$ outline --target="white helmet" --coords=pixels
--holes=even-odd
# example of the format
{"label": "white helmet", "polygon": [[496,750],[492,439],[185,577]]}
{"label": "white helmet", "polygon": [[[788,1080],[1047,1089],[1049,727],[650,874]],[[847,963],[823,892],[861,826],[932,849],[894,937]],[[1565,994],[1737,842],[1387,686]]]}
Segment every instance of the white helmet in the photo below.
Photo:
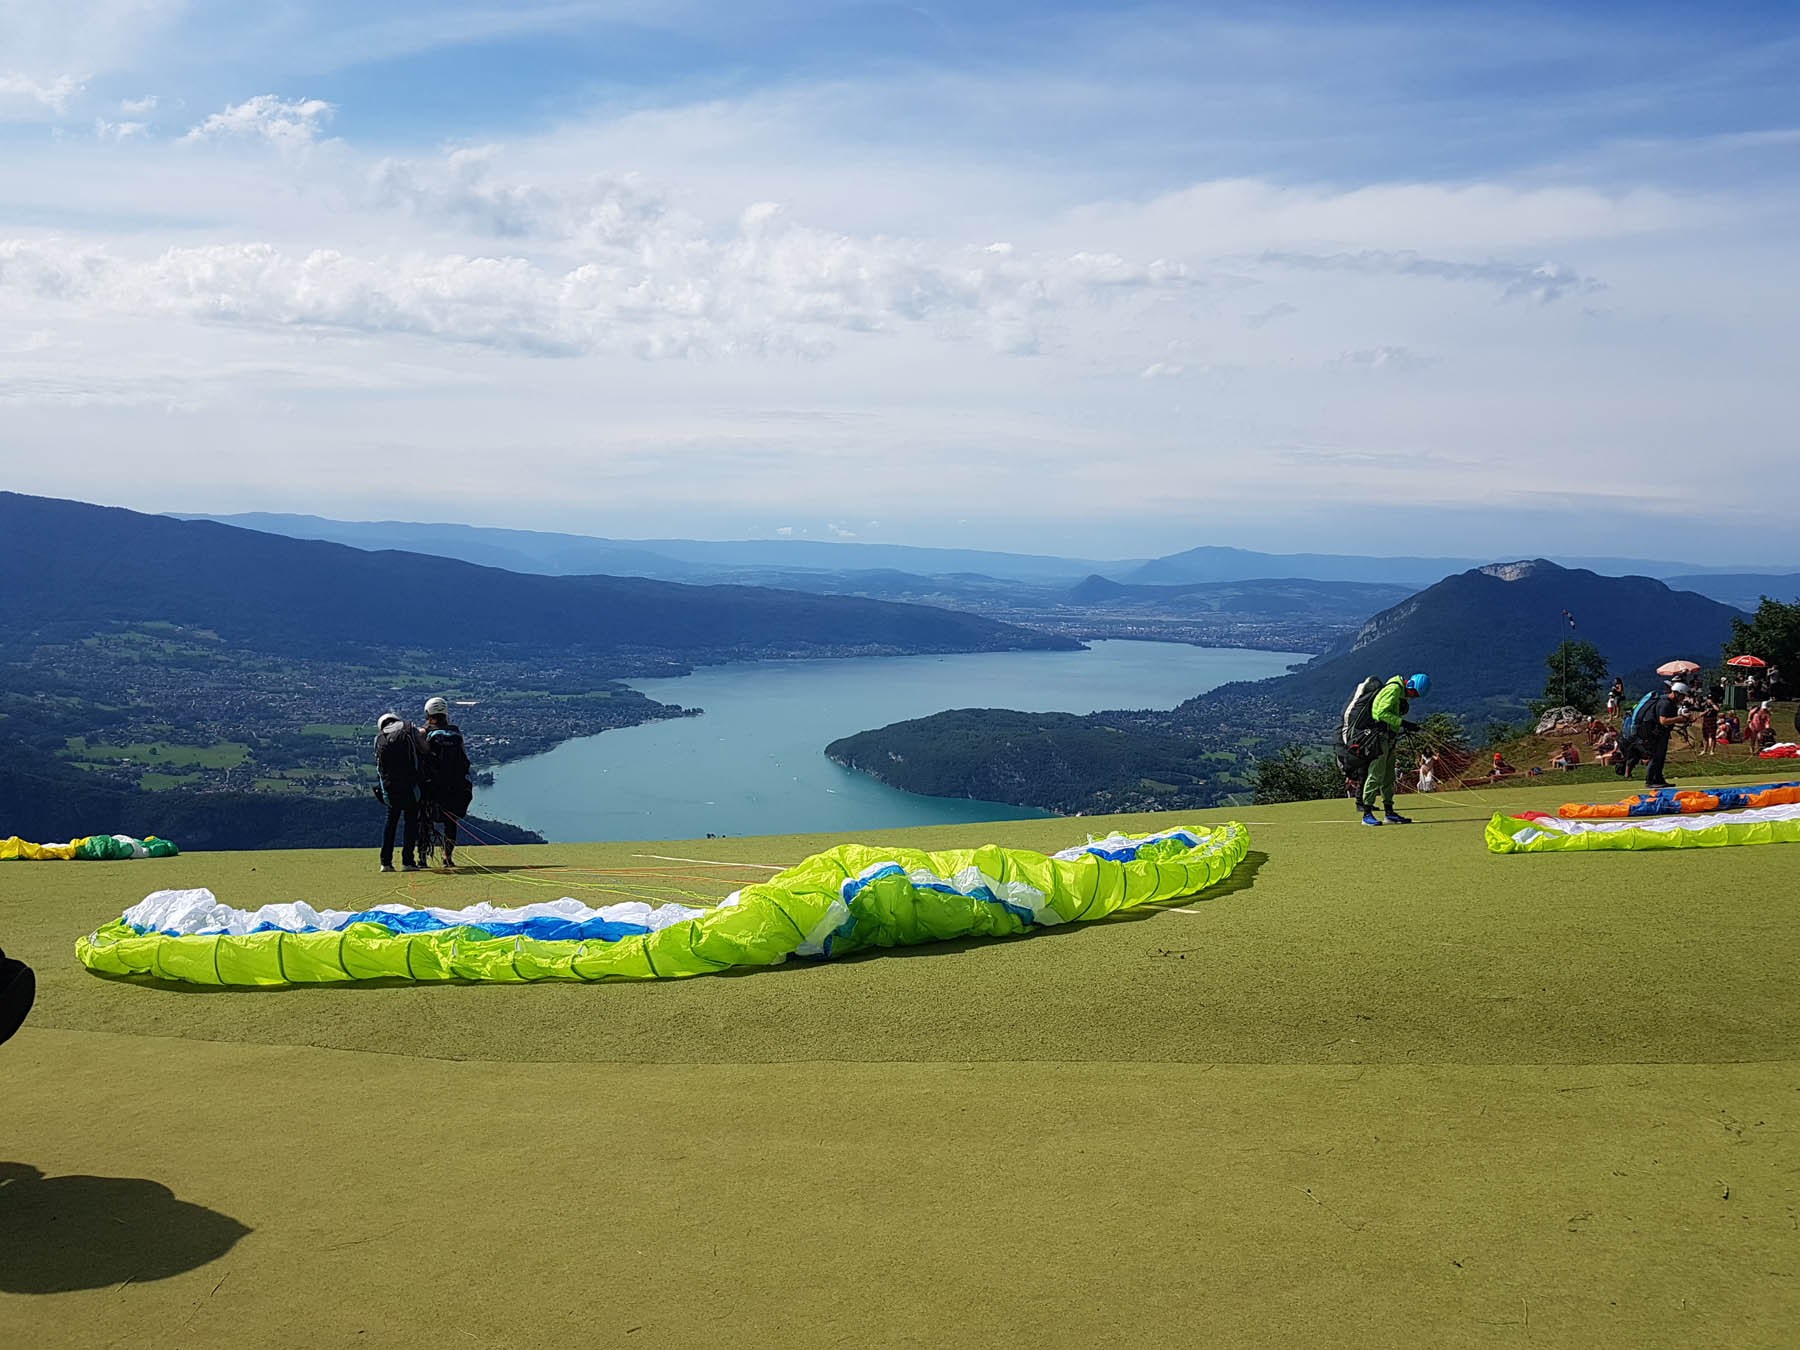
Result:
{"label": "white helmet", "polygon": [[1678,694],[1685,694],[1690,691],[1686,683],[1679,681],[1675,681],[1670,687],[1672,692]]}
{"label": "white helmet", "polygon": [[395,713],[390,711],[381,715],[377,722],[378,732],[386,730],[390,724],[398,724],[404,720]]}
{"label": "white helmet", "polygon": [[433,696],[424,703],[424,713],[428,716],[439,714],[447,715],[449,706],[445,698],[441,696]]}

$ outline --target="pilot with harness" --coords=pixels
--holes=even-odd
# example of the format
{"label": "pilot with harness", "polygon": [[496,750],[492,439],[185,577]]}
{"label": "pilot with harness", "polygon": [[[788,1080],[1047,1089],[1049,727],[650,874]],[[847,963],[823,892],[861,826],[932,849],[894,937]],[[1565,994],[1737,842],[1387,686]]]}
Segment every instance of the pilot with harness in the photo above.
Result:
{"label": "pilot with harness", "polygon": [[428,798],[428,812],[433,823],[441,828],[443,843],[443,867],[453,869],[460,822],[467,813],[472,799],[473,786],[470,763],[460,728],[449,721],[447,700],[435,695],[425,703],[424,754],[423,760]]}
{"label": "pilot with harness", "polygon": [[419,729],[390,711],[380,717],[374,747],[380,786],[373,791],[388,809],[380,857],[380,872],[392,872],[396,825],[404,825],[401,833],[403,870],[418,870],[424,843],[424,781]]}
{"label": "pilot with harness", "polygon": [[[1402,733],[1419,729],[1405,718],[1411,699],[1425,697],[1431,682],[1424,672],[1405,677],[1396,674],[1379,686],[1373,676],[1361,684],[1346,709],[1340,736],[1342,761],[1347,781],[1361,780],[1354,796],[1364,825],[1409,824],[1413,821],[1394,810],[1397,747]],[[1377,794],[1383,803],[1384,819],[1378,819],[1374,812]]]}

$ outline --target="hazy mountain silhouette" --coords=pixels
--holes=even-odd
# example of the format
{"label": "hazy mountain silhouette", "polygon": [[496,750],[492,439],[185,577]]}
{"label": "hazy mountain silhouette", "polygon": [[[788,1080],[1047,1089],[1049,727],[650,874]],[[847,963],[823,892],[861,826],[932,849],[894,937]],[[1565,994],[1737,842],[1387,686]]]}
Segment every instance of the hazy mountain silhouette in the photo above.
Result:
{"label": "hazy mountain silhouette", "polygon": [[737,586],[696,586],[631,577],[524,575],[423,554],[363,549],[69,501],[0,493],[0,620],[14,635],[52,622],[64,627],[153,619],[212,629],[230,640],[286,655],[336,654],[368,647],[564,649],[599,655],[645,652],[677,659],[888,651],[932,652],[1074,648],[1074,642],[971,615],[916,605]]}

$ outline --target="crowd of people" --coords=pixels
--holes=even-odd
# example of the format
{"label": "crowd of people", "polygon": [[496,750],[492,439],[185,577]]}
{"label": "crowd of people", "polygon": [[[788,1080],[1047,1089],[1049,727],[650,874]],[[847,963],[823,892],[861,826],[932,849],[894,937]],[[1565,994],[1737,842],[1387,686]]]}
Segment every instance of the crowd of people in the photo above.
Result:
{"label": "crowd of people", "polygon": [[378,719],[374,750],[379,783],[374,795],[388,808],[380,856],[380,871],[393,873],[396,832],[400,833],[402,868],[410,872],[425,867],[438,840],[442,841],[443,868],[453,870],[460,825],[474,794],[471,768],[460,728],[449,720],[449,704],[442,696],[433,696],[424,703],[424,726],[418,726],[390,710]]}
{"label": "crowd of people", "polygon": [[[1643,765],[1646,788],[1673,787],[1666,777],[1666,762],[1672,741],[1678,739],[1701,756],[1716,756],[1721,745],[1745,744],[1753,755],[1776,743],[1771,702],[1778,689],[1778,669],[1752,669],[1738,682],[1707,687],[1674,676],[1630,707],[1623,679],[1614,679],[1607,693],[1605,718],[1593,717],[1572,730],[1586,741],[1592,760],[1626,777]],[[1346,708],[1339,748],[1348,787],[1365,825],[1412,823],[1394,811],[1395,756],[1402,733],[1419,729],[1404,718],[1412,700],[1425,695],[1430,683],[1426,674],[1395,676],[1377,688],[1376,680],[1365,681]],[[1459,756],[1451,763],[1441,754],[1425,751],[1418,756],[1415,791],[1430,794],[1464,771],[1467,760]],[[1548,764],[1549,770],[1572,771],[1583,765],[1583,752],[1575,737],[1563,740]],[[1496,782],[1521,772],[1496,748],[1487,771],[1487,781]],[[1539,776],[1545,769],[1534,765],[1525,772]],[[1385,815],[1374,815],[1378,800]]]}

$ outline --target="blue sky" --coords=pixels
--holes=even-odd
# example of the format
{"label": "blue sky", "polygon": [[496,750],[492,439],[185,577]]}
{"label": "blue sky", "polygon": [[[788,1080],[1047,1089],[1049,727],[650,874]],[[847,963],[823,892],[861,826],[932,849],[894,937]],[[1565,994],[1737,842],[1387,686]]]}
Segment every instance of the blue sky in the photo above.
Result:
{"label": "blue sky", "polygon": [[1800,18],[1792,5],[1370,6],[772,3],[234,4],[144,0],[16,0],[0,14],[0,464],[11,487],[169,510],[256,509],[470,521],[624,536],[800,534],[1134,557],[1196,545],[1509,555],[1579,551],[1800,565],[1782,504],[1755,485],[1789,478],[1796,453],[1786,387],[1796,335]]}

